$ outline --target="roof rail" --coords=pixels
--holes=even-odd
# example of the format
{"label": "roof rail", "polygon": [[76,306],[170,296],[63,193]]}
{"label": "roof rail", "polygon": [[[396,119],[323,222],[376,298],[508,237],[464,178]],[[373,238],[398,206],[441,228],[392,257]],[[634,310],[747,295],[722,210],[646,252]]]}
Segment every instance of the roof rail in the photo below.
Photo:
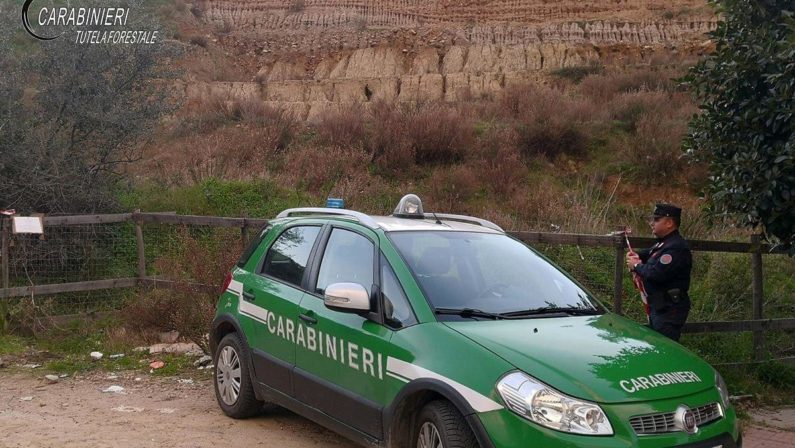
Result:
{"label": "roof rail", "polygon": [[445,220],[454,221],[478,225],[501,232],[505,232],[502,228],[487,220],[464,215],[438,213],[434,213],[424,213],[423,215],[425,219],[435,219],[437,218]]}
{"label": "roof rail", "polygon": [[375,229],[379,228],[378,223],[371,217],[363,213],[350,210],[331,208],[308,207],[304,208],[295,208],[284,210],[277,215],[277,218],[283,218],[295,216],[319,215],[344,216],[353,218],[370,228]]}

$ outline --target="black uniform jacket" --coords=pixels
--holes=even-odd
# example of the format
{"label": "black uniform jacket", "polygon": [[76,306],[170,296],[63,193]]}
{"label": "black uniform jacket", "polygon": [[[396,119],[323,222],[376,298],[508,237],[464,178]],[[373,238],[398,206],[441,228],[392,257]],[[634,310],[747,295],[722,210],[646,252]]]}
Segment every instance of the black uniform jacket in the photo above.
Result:
{"label": "black uniform jacket", "polygon": [[687,242],[677,230],[658,240],[658,243],[649,249],[638,251],[638,255],[643,263],[635,268],[635,272],[641,277],[648,296],[649,304],[653,311],[662,312],[667,308],[674,306],[689,306],[689,298],[688,294],[692,264],[692,255]]}

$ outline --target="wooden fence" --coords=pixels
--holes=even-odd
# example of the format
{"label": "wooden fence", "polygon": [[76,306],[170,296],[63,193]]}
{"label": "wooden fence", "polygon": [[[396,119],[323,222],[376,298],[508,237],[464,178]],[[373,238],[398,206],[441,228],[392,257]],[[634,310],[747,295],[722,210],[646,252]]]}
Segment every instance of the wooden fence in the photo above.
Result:
{"label": "wooden fence", "polygon": [[[133,222],[135,226],[137,254],[137,277],[120,278],[64,283],[9,287],[9,260],[10,220],[2,219],[2,287],[0,291],[0,299],[4,298],[121,288],[129,288],[137,286],[168,285],[170,281],[148,277],[146,273],[145,244],[142,227],[147,224],[197,225],[217,227],[239,228],[242,244],[247,243],[252,227],[256,230],[267,224],[268,220],[262,219],[180,215],[169,213],[145,213],[136,212],[120,214],[57,216],[43,218],[45,227]],[[764,353],[765,331],[795,329],[795,318],[764,319],[763,278],[762,260],[763,254],[779,254],[774,248],[762,243],[759,235],[752,235],[748,243],[735,242],[696,240],[689,240],[692,251],[735,253],[748,254],[752,276],[753,311],[751,320],[699,322],[688,322],[683,331],[688,333],[733,332],[754,332],[753,351],[756,357]],[[615,251],[613,298],[613,311],[621,315],[624,278],[627,273],[625,266],[626,241],[623,235],[597,235],[515,231],[507,233],[529,244],[535,244],[611,248]],[[649,247],[656,242],[653,238],[628,237],[633,247]]]}

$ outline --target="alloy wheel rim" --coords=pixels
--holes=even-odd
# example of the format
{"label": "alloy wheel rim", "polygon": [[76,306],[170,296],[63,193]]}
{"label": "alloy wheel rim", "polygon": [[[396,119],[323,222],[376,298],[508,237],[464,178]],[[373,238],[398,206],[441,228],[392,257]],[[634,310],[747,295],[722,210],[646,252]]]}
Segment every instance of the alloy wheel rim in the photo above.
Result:
{"label": "alloy wheel rim", "polygon": [[241,383],[241,368],[239,356],[233,347],[227,346],[221,350],[216,367],[216,381],[219,394],[222,400],[226,405],[233,406],[237,401],[240,393]]}
{"label": "alloy wheel rim", "polygon": [[421,427],[419,433],[417,443],[417,448],[444,448],[438,429],[432,422],[425,422]]}

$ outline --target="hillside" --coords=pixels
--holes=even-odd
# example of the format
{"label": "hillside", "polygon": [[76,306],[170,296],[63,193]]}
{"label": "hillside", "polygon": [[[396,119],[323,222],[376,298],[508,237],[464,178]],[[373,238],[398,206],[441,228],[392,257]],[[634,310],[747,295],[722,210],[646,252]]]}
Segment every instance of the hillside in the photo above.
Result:
{"label": "hillside", "polygon": [[311,119],[339,103],[376,101],[456,101],[489,97],[515,85],[537,81],[552,70],[593,65],[623,66],[692,59],[708,47],[703,34],[716,26],[716,17],[703,1],[556,1],[528,0],[466,1],[298,0],[226,1],[208,0],[191,5],[194,20],[189,41],[211,47],[217,46],[236,69],[196,76],[186,87],[191,99],[214,92],[226,95],[259,97],[271,106],[288,107],[303,119]]}
{"label": "hillside", "polygon": [[[167,13],[187,51],[180,62],[184,75],[179,93],[185,101],[181,112],[166,122],[154,142],[145,148],[145,160],[131,168],[134,191],[124,206],[194,213],[268,215],[278,206],[319,204],[329,195],[345,197],[349,207],[375,213],[385,213],[408,190],[422,195],[433,209],[483,215],[509,228],[559,228],[563,231],[599,232],[611,230],[618,222],[644,227],[642,215],[654,201],[674,201],[687,208],[701,237],[708,233],[697,194],[706,177],[703,167],[688,165],[678,150],[689,119],[697,110],[689,95],[673,80],[712,46],[703,33],[716,27],[716,15],[703,1],[393,1],[205,1],[189,4],[176,0]],[[217,205],[215,194],[225,197],[222,210]],[[252,195],[269,204],[251,203]]]}

